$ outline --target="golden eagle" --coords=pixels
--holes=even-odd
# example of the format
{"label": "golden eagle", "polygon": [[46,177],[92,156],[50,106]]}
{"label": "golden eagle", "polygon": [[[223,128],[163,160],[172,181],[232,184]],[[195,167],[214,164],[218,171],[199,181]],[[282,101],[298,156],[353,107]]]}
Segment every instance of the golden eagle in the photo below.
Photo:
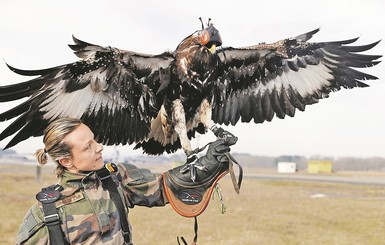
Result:
{"label": "golden eagle", "polygon": [[206,26],[187,37],[178,45],[174,52],[166,52],[156,55],[145,54],[108,47],[103,47],[85,42],[73,37],[74,44],[69,46],[80,59],[76,62],[46,69],[36,70],[21,70],[8,65],[11,70],[20,75],[37,77],[21,83],[0,87],[0,102],[13,101],[27,97],[28,99],[17,106],[0,114],[0,121],[16,118],[0,135],[0,141],[14,134],[5,148],[11,147],[32,136],[40,136],[48,124],[56,118],[65,117],[81,118],[93,131],[98,142],[108,145],[127,144],[136,144],[135,148],[142,148],[145,153],[154,154],[171,153],[182,147],[188,156],[193,152],[189,141],[197,132],[203,134],[210,128],[222,137],[230,133],[217,128],[217,124],[235,125],[238,121],[260,123],[273,120],[274,115],[281,119],[287,115],[292,117],[297,109],[304,111],[306,105],[317,103],[320,99],[328,97],[329,93],[343,88],[364,87],[369,86],[361,81],[377,79],[377,77],[352,69],[369,67],[378,64],[380,55],[370,55],[360,53],[374,47],[379,41],[371,44],[358,46],[351,45],[358,39],[328,42],[307,42],[319,29],[292,38],[288,38],[271,44],[263,43],[256,45],[238,48],[222,46],[222,40],[219,32],[209,20]]}

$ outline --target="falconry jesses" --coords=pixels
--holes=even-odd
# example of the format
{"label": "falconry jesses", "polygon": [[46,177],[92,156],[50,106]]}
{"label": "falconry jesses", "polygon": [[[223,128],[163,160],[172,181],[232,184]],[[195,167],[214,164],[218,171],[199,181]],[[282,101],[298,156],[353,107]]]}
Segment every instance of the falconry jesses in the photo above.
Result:
{"label": "falconry jesses", "polygon": [[270,44],[260,44],[240,48],[222,47],[222,41],[219,32],[209,21],[207,27],[193,33],[182,41],[173,52],[166,52],[156,55],[143,54],[110,47],[103,47],[81,41],[73,37],[75,44],[69,45],[81,59],[76,62],[42,70],[23,70],[8,66],[11,70],[21,75],[37,77],[22,83],[0,87],[0,102],[12,101],[27,97],[26,101],[11,109],[0,114],[0,122],[16,118],[0,135],[0,140],[13,135],[6,148],[10,147],[32,136],[40,136],[51,121],[60,117],[70,117],[81,118],[95,133],[97,141],[106,145],[121,144],[136,144],[135,148],[142,148],[145,153],[152,154],[171,153],[182,147],[188,156],[193,152],[189,140],[197,133],[205,133],[209,128],[223,136],[229,133],[218,129],[217,124],[234,125],[239,121],[259,123],[272,120],[274,116],[281,118],[287,116],[294,116],[296,109],[303,111],[306,105],[317,103],[319,99],[327,97],[330,92],[345,88],[362,87],[369,86],[361,81],[376,79],[376,77],[353,69],[368,67],[378,64],[380,55],[360,54],[375,46],[378,42],[360,46],[352,45],[358,38],[342,41],[313,43],[308,41],[319,29]]}

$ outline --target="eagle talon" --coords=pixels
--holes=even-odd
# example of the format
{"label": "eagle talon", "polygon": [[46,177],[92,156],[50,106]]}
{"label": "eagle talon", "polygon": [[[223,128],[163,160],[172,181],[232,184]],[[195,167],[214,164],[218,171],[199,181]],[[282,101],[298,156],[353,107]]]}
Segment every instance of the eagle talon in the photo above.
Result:
{"label": "eagle talon", "polygon": [[187,158],[186,163],[189,164],[195,161],[196,159],[197,161],[197,156],[195,154],[191,153]]}
{"label": "eagle talon", "polygon": [[213,131],[214,135],[218,137],[218,139],[224,139],[227,144],[229,145],[233,145],[237,142],[238,138],[231,133],[227,131],[220,127],[219,128],[214,126],[210,129]]}
{"label": "eagle talon", "polygon": [[194,182],[195,182],[196,176],[196,168],[195,161],[194,161],[190,163],[188,163],[186,162],[179,171],[182,174],[186,174],[184,173],[190,172],[190,179]]}
{"label": "eagle talon", "polygon": [[182,174],[186,174],[184,173],[190,172],[190,179],[195,183],[197,170],[202,171],[207,171],[207,168],[198,161],[196,160],[198,159],[196,155],[195,154],[190,157],[188,157],[186,163],[181,167],[179,171]]}
{"label": "eagle talon", "polygon": [[186,162],[180,170],[180,173],[184,174],[185,173],[190,170],[193,164],[195,164],[196,159],[197,161],[197,156],[191,152],[188,156]]}

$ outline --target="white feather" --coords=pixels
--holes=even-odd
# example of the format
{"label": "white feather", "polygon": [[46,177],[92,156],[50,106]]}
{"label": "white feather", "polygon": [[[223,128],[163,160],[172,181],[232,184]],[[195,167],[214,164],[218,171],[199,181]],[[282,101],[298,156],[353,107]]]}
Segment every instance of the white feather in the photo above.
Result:
{"label": "white feather", "polygon": [[265,85],[259,82],[253,89],[253,93],[257,94],[259,92],[263,95],[267,90],[270,94],[275,88],[279,91],[283,89],[287,90],[290,86],[296,91],[303,97],[307,97],[317,93],[324,87],[330,85],[329,79],[330,80],[334,78],[331,74],[331,70],[322,63],[317,64],[319,65],[309,65],[305,68],[301,68],[297,71],[283,72],[281,76],[277,76],[277,77],[269,81]]}
{"label": "white feather", "polygon": [[82,89],[68,93],[69,92],[64,92],[63,85],[64,81],[60,83],[55,88],[47,97],[46,101],[40,106],[40,111],[44,112],[43,118],[48,120],[59,117],[69,117],[80,118],[83,114],[97,113],[102,107],[109,110],[113,113],[117,107],[122,107],[123,104],[126,105],[125,101],[119,98],[118,100],[114,100],[107,94],[103,92],[96,92],[92,89],[91,84]]}

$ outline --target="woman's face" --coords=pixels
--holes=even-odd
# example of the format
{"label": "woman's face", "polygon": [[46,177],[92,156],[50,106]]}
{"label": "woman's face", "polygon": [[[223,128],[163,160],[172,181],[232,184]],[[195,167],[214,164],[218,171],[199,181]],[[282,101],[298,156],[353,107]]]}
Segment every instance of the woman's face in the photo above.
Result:
{"label": "woman's face", "polygon": [[86,171],[92,171],[101,169],[104,165],[102,154],[103,147],[98,143],[94,140],[94,135],[88,126],[82,124],[73,131],[65,137],[63,141],[68,144],[71,148],[72,152],[72,158],[64,158],[59,161],[69,171],[75,173]]}

